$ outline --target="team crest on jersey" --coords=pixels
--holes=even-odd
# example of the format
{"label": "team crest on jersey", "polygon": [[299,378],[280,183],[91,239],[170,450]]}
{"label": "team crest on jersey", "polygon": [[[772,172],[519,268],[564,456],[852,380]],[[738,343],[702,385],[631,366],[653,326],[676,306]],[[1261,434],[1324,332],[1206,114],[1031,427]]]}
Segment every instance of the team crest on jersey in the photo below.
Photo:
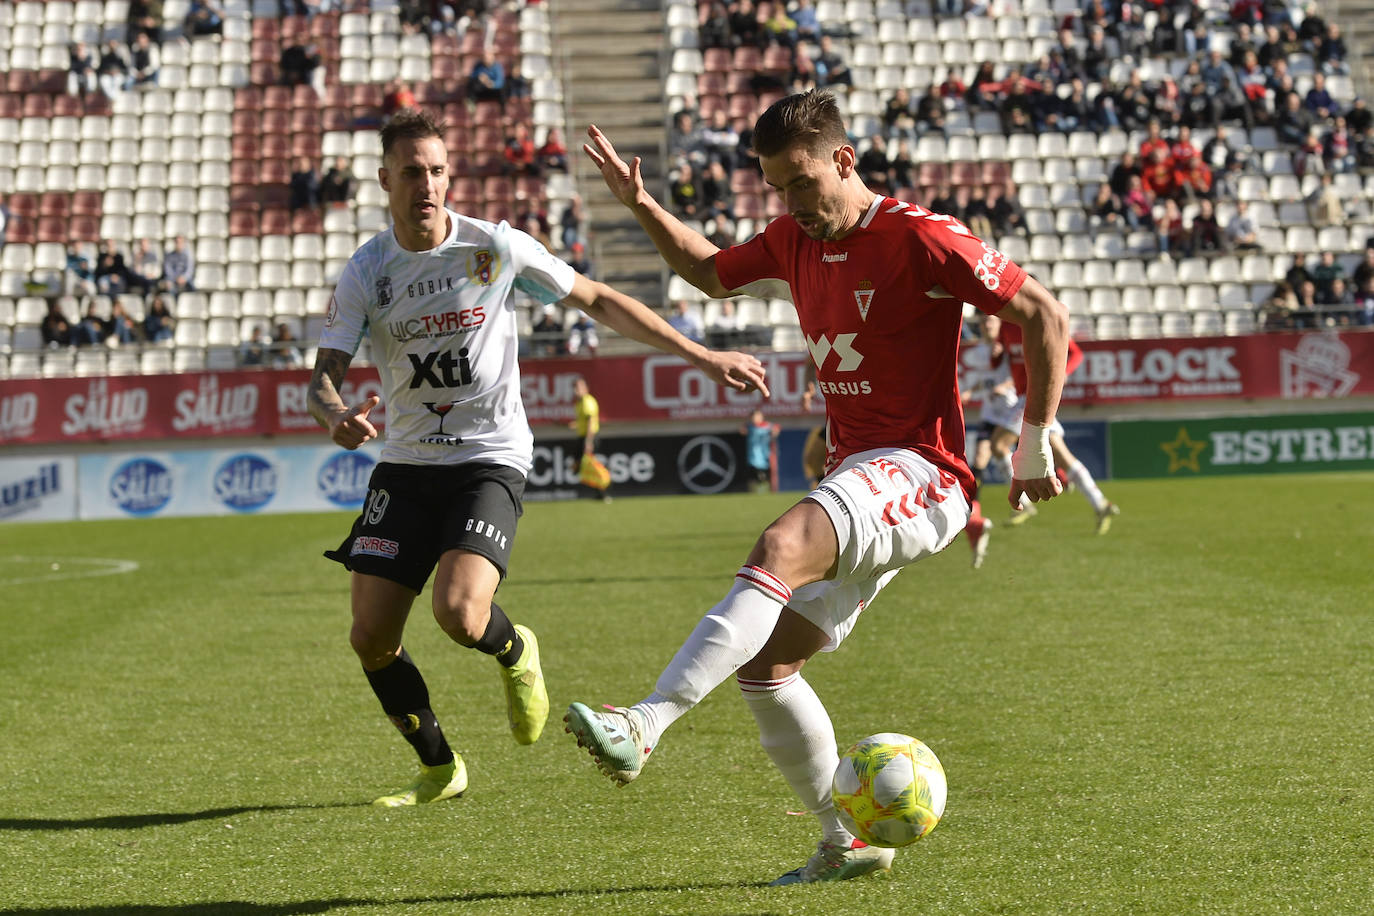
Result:
{"label": "team crest on jersey", "polygon": [[391,280],[390,276],[381,276],[376,281],[375,288],[378,308],[386,308],[392,303],[393,299]]}
{"label": "team crest on jersey", "polygon": [[866,318],[870,308],[876,291],[869,281],[861,281],[859,289],[853,291],[854,297],[862,320],[866,321]]}
{"label": "team crest on jersey", "polygon": [[472,282],[485,286],[491,285],[500,273],[501,265],[499,257],[492,251],[484,248],[473,252],[469,257],[467,263],[467,275]]}

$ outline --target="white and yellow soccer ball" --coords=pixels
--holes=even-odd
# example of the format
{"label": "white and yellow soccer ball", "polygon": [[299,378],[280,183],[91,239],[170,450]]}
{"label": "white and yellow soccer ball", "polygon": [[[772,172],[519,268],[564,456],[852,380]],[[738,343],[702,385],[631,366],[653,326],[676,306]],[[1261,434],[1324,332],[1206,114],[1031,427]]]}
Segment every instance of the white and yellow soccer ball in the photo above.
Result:
{"label": "white and yellow soccer ball", "polygon": [[946,776],[941,763],[931,749],[918,739],[898,733],[879,733],[859,741],[841,756],[832,784],[833,803],[844,826],[859,839],[874,846],[899,847],[915,842],[933,830],[944,812],[947,794]]}

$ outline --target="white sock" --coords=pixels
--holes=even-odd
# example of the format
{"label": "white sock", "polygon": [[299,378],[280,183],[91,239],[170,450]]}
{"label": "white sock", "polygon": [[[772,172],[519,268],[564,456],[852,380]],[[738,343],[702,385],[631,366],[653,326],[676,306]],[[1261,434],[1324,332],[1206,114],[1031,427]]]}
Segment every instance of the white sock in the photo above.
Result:
{"label": "white sock", "polygon": [[1070,479],[1085,496],[1096,511],[1104,509],[1108,501],[1097,486],[1093,477],[1083,464],[1079,460],[1065,470]]}
{"label": "white sock", "polygon": [[759,652],[771,635],[783,608],[791,597],[791,589],[774,575],[758,567],[744,566],[736,575],[734,584],[723,600],[703,617],[659,677],[654,694],[632,707],[641,716],[646,747],[654,747],[663,731],[700,701],[713,689]]}
{"label": "white sock", "polygon": [[798,672],[781,680],[759,681],[736,677],[743,696],[758,724],[762,746],[808,811],[818,818],[825,841],[847,846],[854,838],[844,827],[835,811],[831,797],[832,778],[839,761],[832,724],[822,703],[807,681]]}
{"label": "white sock", "polygon": [[1014,472],[1012,464],[1011,453],[999,456],[994,454],[993,459],[1001,470],[1005,478],[1006,482],[1010,483],[1014,478]]}

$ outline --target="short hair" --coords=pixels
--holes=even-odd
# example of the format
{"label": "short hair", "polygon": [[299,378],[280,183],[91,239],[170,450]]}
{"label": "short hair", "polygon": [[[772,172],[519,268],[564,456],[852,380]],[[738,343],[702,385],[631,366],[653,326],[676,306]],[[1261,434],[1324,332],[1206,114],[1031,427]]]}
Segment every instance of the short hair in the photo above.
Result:
{"label": "short hair", "polygon": [[431,138],[443,139],[447,126],[427,111],[417,108],[405,108],[396,112],[380,130],[383,160],[387,157],[398,141],[405,139],[413,140]]}
{"label": "short hair", "polygon": [[834,95],[829,90],[813,90],[785,97],[774,103],[758,118],[753,132],[752,147],[759,156],[774,156],[799,145],[804,146],[813,153],[826,153],[848,143],[848,135]]}

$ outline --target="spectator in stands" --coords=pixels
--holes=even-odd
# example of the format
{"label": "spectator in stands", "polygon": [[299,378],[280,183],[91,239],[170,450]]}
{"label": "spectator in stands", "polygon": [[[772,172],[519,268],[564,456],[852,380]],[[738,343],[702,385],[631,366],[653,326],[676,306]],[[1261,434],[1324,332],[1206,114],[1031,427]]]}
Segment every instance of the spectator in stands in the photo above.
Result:
{"label": "spectator in stands", "polygon": [[699,15],[699,41],[703,49],[732,47],[732,36],[729,16],[723,3],[719,2],[711,2],[708,6],[701,8]]}
{"label": "spectator in stands", "polygon": [[184,31],[188,37],[193,38],[208,35],[222,35],[223,29],[224,9],[214,0],[192,0],[185,20]]}
{"label": "spectator in stands", "polygon": [[106,324],[108,332],[106,339],[106,344],[128,345],[139,341],[139,327],[128,314],[122,303],[116,300],[111,306],[111,317]]}
{"label": "spectator in stands", "polygon": [[1000,95],[1002,82],[996,79],[993,63],[984,60],[978,67],[965,93],[966,106],[971,110],[997,111],[1000,105]]}
{"label": "spectator in stands", "polygon": [[571,249],[583,239],[583,224],[585,220],[585,213],[582,199],[580,195],[574,194],[560,215],[560,237],[563,249]]}
{"label": "spectator in stands", "polygon": [[1314,53],[1314,57],[1323,72],[1329,74],[1349,74],[1349,67],[1346,61],[1347,49],[1338,25],[1331,23],[1327,25],[1326,34]]}
{"label": "spectator in stands", "polygon": [[891,160],[891,166],[894,186],[899,189],[911,188],[914,184],[916,168],[910,147],[910,141],[904,137],[898,140],[896,151]]}
{"label": "spectator in stands", "polygon": [[1009,77],[1007,81],[1007,91],[1000,104],[998,112],[1002,130],[1004,134],[1039,132],[1040,126],[1035,103],[1024,80]]}
{"label": "spectator in stands", "polygon": [[963,210],[963,221],[973,234],[981,239],[992,239],[991,211],[988,205],[985,186],[976,183],[969,190],[969,199]]}
{"label": "spectator in stands", "polygon": [[567,260],[568,264],[579,273],[590,278],[594,278],[594,268],[586,252],[586,245],[580,241],[575,241],[569,246]]}
{"label": "spectator in stands", "polygon": [[1204,198],[1199,201],[1199,209],[1193,219],[1189,228],[1189,237],[1186,250],[1190,256],[1199,255],[1203,256],[1224,254],[1229,249],[1226,235],[1217,219],[1212,201]]}
{"label": "spectator in stands", "polygon": [[531,236],[548,250],[553,250],[553,246],[546,214],[542,212],[528,211],[516,217],[514,224]]}
{"label": "spectator in stands", "polygon": [[[812,59],[815,66],[817,86],[823,88],[836,85],[853,86],[852,75],[844,59],[834,47],[832,38],[828,35],[821,35],[818,52]],[[741,0],[743,4],[749,0]]]}
{"label": "spectator in stands", "polygon": [[1253,218],[1248,214],[1248,202],[1244,200],[1237,200],[1235,207],[1235,212],[1227,227],[1227,239],[1230,247],[1238,251],[1248,251],[1257,250],[1261,247],[1258,240],[1258,228]]}
{"label": "spectator in stands", "polygon": [[283,48],[280,57],[280,68],[282,82],[287,85],[309,85],[315,88],[318,95],[323,96],[323,57],[316,44],[310,42],[290,44]]}
{"label": "spectator in stands", "polygon": [[994,232],[1000,236],[1015,233],[1026,235],[1025,211],[1018,198],[1015,182],[1008,178],[1003,184],[989,185],[988,194],[989,217]]}
{"label": "spectator in stands", "polygon": [[1321,227],[1339,225],[1344,222],[1344,212],[1342,203],[1336,190],[1330,173],[1321,174],[1319,185],[1305,198],[1310,220],[1315,225]]}
{"label": "spectator in stands", "polygon": [[761,48],[767,45],[768,39],[752,0],[733,0],[727,7],[729,25],[732,47],[750,46]]}
{"label": "spectator in stands", "polygon": [[319,200],[325,205],[346,204],[352,201],[357,189],[357,182],[352,174],[348,159],[342,155],[335,158],[333,167],[327,172],[321,180],[319,188]]}
{"label": "spectator in stands", "polygon": [[579,311],[575,320],[568,330],[567,351],[570,355],[578,355],[584,352],[589,356],[596,357],[599,346],[599,339],[596,324],[590,317],[583,312]]}
{"label": "spectator in stands", "polygon": [[470,97],[475,101],[504,101],[505,70],[492,49],[488,48],[483,51],[481,58],[473,67],[469,74],[468,91]]}
{"label": "spectator in stands", "polygon": [[274,368],[296,368],[302,366],[304,362],[304,356],[299,343],[290,325],[285,322],[278,322],[271,343],[271,363]]}
{"label": "spectator in stands", "polygon": [[936,185],[936,190],[928,206],[935,213],[958,217],[958,207],[955,195],[951,186],[948,182],[942,181]]}
{"label": "spectator in stands", "polygon": [[1316,294],[1321,300],[1330,297],[1333,282],[1338,279],[1345,280],[1345,271],[1343,265],[1337,260],[1334,251],[1324,251],[1320,254],[1318,264],[1311,271],[1311,278],[1316,288]]}
{"label": "spectator in stands", "polygon": [[1317,303],[1328,312],[1326,325],[1347,326],[1353,323],[1356,302],[1354,294],[1348,287],[1344,278],[1336,277],[1324,295],[1319,294]]}
{"label": "spectator in stands", "polygon": [[797,37],[800,42],[818,42],[821,34],[821,27],[812,0],[798,0],[791,14],[796,26]]}
{"label": "spectator in stands", "polygon": [[538,318],[532,327],[530,340],[532,353],[537,356],[558,356],[566,353],[562,324],[557,316],[557,307],[551,304],[541,306]]}
{"label": "spectator in stands", "polygon": [[292,212],[318,206],[320,199],[320,177],[313,163],[306,157],[298,157],[289,180],[288,191],[288,206]]}
{"label": "spectator in stands", "polygon": [[1304,282],[1313,282],[1313,276],[1307,266],[1308,255],[1303,252],[1294,252],[1292,262],[1289,268],[1285,273],[1284,278],[1295,295]]}
{"label": "spectator in stands", "polygon": [[1170,197],[1164,198],[1156,218],[1154,228],[1160,257],[1166,260],[1177,254],[1185,253],[1186,239],[1182,213],[1176,201]]}
{"label": "spectator in stands", "polygon": [[1137,155],[1132,151],[1128,150],[1123,153],[1122,157],[1112,169],[1108,178],[1108,182],[1114,194],[1124,200],[1126,195],[1130,188],[1130,177],[1142,177],[1142,170]]}
{"label": "spectator in stands", "polygon": [[1345,118],[1339,115],[1334,118],[1333,125],[1322,139],[1322,158],[1326,171],[1336,173],[1353,171],[1356,166],[1353,141]]}
{"label": "spectator in stands", "polygon": [[1231,146],[1229,129],[1224,124],[1217,124],[1213,135],[1202,148],[1201,158],[1214,172],[1226,168],[1232,160],[1238,158],[1238,152]]}
{"label": "spectator in stands", "polygon": [[700,215],[701,195],[692,165],[685,163],[678,167],[677,177],[671,181],[670,195],[675,207],[680,214],[691,219],[698,219]]}
{"label": "spectator in stands", "polygon": [[428,31],[430,27],[432,8],[428,0],[400,0],[398,14],[402,32],[406,34],[416,34]]}
{"label": "spectator in stands", "polygon": [[1089,82],[1103,83],[1108,77],[1111,61],[1115,58],[1106,42],[1106,33],[1102,27],[1094,26],[1087,31],[1088,42],[1080,57],[1080,72]]}
{"label": "spectator in stands", "polygon": [[1374,325],[1374,276],[1359,284],[1354,294],[1355,318],[1353,323],[1363,326],[1369,326]]}
{"label": "spectator in stands", "polygon": [[117,40],[109,39],[103,47],[97,72],[97,81],[102,92],[107,98],[114,99],[121,95],[126,88],[129,81],[130,62],[127,52]]}
{"label": "spectator in stands", "polygon": [[1235,81],[1235,71],[1220,48],[1213,48],[1208,54],[1206,62],[1200,69],[1200,76],[1209,93],[1215,94],[1220,88],[1222,80],[1228,78]]}
{"label": "spectator in stands", "polygon": [[386,84],[382,105],[382,110],[384,117],[388,118],[403,109],[415,107],[417,103],[416,95],[407,84],[399,81],[393,81]]}
{"label": "spectator in stands", "polygon": [[693,114],[688,111],[679,111],[674,116],[668,139],[668,150],[670,162],[688,162],[699,167],[704,167],[706,160],[706,154],[699,127]]}
{"label": "spectator in stands", "polygon": [[143,320],[144,340],[151,343],[157,343],[172,340],[174,334],[175,320],[170,313],[163,295],[155,295]]}
{"label": "spectator in stands", "polygon": [[891,170],[891,163],[886,150],[887,140],[881,132],[877,132],[870,139],[869,147],[858,157],[857,168],[861,178],[871,190],[884,195],[890,195],[893,189]]}
{"label": "spectator in stands", "polygon": [[511,61],[503,89],[503,103],[513,100],[526,100],[532,98],[532,82],[523,75],[519,56],[515,56]]}
{"label": "spectator in stands", "polygon": [[[788,14],[785,4],[780,0],[776,0],[771,5],[762,21],[763,33],[768,42],[790,48],[794,47],[798,41],[797,22]],[[760,14],[764,15],[761,7]]]}
{"label": "spectator in stands", "polygon": [[1368,247],[1364,251],[1361,262],[1356,267],[1352,275],[1352,283],[1357,292],[1365,289],[1374,278],[1374,248]]}
{"label": "spectator in stands", "polygon": [[162,275],[161,255],[146,237],[138,240],[130,259],[126,273],[127,283],[130,288],[137,288],[145,296],[154,289]]}
{"label": "spectator in stands", "polygon": [[[916,124],[924,130],[944,136],[946,132],[946,102],[933,86],[918,102],[914,119]],[[914,139],[916,133],[915,129],[908,132]]]}
{"label": "spectator in stands", "polygon": [[40,333],[44,346],[53,349],[70,345],[72,341],[73,330],[67,317],[62,311],[57,300],[50,300],[47,305],[47,311],[40,325]]}
{"label": "spectator in stands", "polygon": [[1138,14],[1139,7],[1134,4],[1122,4],[1118,8],[1120,17],[1106,29],[1109,35],[1117,40],[1120,56],[1131,58],[1134,62],[1141,62],[1150,43],[1150,36]]}
{"label": "spectator in stands", "polygon": [[78,41],[71,44],[69,50],[69,69],[67,79],[67,91],[70,96],[92,94],[98,89],[97,74],[97,62],[93,53],[85,42]]}
{"label": "spectator in stands", "polygon": [[700,316],[687,300],[678,300],[673,303],[674,312],[668,319],[668,323],[676,330],[684,336],[695,342],[700,343],[704,336],[704,327]]}
{"label": "spectator in stands", "polygon": [[1173,167],[1166,149],[1155,147],[1147,160],[1142,176],[1144,186],[1151,198],[1156,200],[1168,198],[1172,199],[1179,191]]}
{"label": "spectator in stands", "polygon": [[1291,327],[1300,330],[1311,329],[1317,327],[1319,322],[1317,294],[1317,288],[1315,283],[1309,280],[1303,282],[1297,290],[1297,304],[1290,318]]}
{"label": "spectator in stands", "polygon": [[707,329],[707,346],[714,348],[733,348],[741,345],[740,337],[742,329],[733,299],[725,299],[720,302],[720,308]]}
{"label": "spectator in stands", "polygon": [[1201,129],[1209,127],[1217,123],[1219,119],[1219,111],[1218,102],[1202,82],[1195,82],[1183,101],[1180,120],[1181,124],[1193,129]]}
{"label": "spectator in stands", "polygon": [[736,156],[739,145],[739,134],[730,123],[727,112],[722,109],[716,109],[711,116],[709,124],[704,127],[701,133],[702,144],[707,159],[720,161],[728,171],[734,169],[736,162]]}
{"label": "spectator in stands", "polygon": [[734,196],[729,175],[719,160],[713,160],[708,167],[706,173],[701,182],[702,201],[702,220],[726,220],[734,222]]}
{"label": "spectator in stands", "polygon": [[507,128],[503,149],[503,157],[505,161],[505,169],[508,174],[521,175],[538,175],[535,147],[527,125],[521,121]]}
{"label": "spectator in stands", "polygon": [[1294,325],[1293,316],[1298,307],[1298,299],[1293,287],[1287,279],[1278,280],[1269,298],[1260,306],[1258,319],[1261,329],[1265,331],[1274,331],[1291,329]]}
{"label": "spectator in stands", "polygon": [[546,135],[545,142],[536,150],[536,161],[540,172],[566,172],[568,168],[568,149],[562,138],[561,131],[558,127],[550,127]]}
{"label": "spectator in stands", "polygon": [[140,32],[135,38],[130,51],[130,82],[128,88],[135,88],[157,84],[160,68],[160,51],[145,32]]}
{"label": "spectator in stands", "polygon": [[242,343],[239,353],[239,362],[241,366],[262,366],[267,362],[268,354],[271,344],[267,338],[264,326],[256,323],[251,330],[249,339]]}
{"label": "spectator in stands", "polygon": [[1094,227],[1123,228],[1126,224],[1126,220],[1123,202],[1112,190],[1110,183],[1101,181],[1098,185],[1089,213],[1090,219]]}
{"label": "spectator in stands", "polygon": [[1188,171],[1179,187],[1184,197],[1193,200],[1216,200],[1213,174],[1210,168],[1199,158],[1194,158]]}
{"label": "spectator in stands", "polygon": [[70,337],[71,344],[78,346],[89,346],[102,344],[109,335],[111,328],[107,328],[105,320],[101,318],[94,302],[89,302],[85,314],[72,331]]}
{"label": "spectator in stands", "polygon": [[1316,71],[1312,77],[1312,86],[1308,91],[1304,100],[1304,107],[1318,119],[1324,121],[1329,120],[1341,112],[1338,104],[1325,85],[1326,77],[1322,71]]}
{"label": "spectator in stands", "polygon": [[1152,118],[1146,125],[1147,137],[1142,141],[1139,151],[1140,160],[1144,163],[1151,163],[1155,150],[1161,150],[1167,153],[1171,145],[1168,139],[1163,136],[1162,123],[1156,118]]}
{"label": "spectator in stands", "polygon": [[186,291],[193,291],[195,287],[193,282],[195,267],[194,257],[188,247],[186,236],[179,235],[175,237],[173,249],[167,252],[164,258],[163,289],[174,296]]}
{"label": "spectator in stands", "polygon": [[[914,127],[915,104],[912,99],[909,90],[904,87],[898,87],[891,98],[885,103],[881,118],[885,129],[890,134],[899,131],[911,133]],[[932,95],[936,94],[932,89]]]}
{"label": "spectator in stands", "polygon": [[104,295],[115,296],[128,291],[128,270],[123,254],[118,251],[113,240],[107,239],[102,242],[96,265],[94,276],[97,290]]}
{"label": "spectator in stands", "polygon": [[[93,267],[90,259],[78,245],[72,244],[67,246],[66,254],[65,287],[68,294],[79,297],[95,295],[97,292]],[[3,227],[0,225],[0,247],[3,247]]]}
{"label": "spectator in stands", "polygon": [[1122,195],[1122,213],[1128,227],[1133,230],[1140,229],[1152,229],[1154,225],[1153,208],[1153,200],[1145,186],[1141,175],[1137,174],[1128,175],[1126,194]]}
{"label": "spectator in stands", "polygon": [[129,0],[127,11],[127,25],[126,42],[132,46],[140,35],[144,35],[151,41],[160,43],[162,39],[162,30],[164,22],[163,0]]}

